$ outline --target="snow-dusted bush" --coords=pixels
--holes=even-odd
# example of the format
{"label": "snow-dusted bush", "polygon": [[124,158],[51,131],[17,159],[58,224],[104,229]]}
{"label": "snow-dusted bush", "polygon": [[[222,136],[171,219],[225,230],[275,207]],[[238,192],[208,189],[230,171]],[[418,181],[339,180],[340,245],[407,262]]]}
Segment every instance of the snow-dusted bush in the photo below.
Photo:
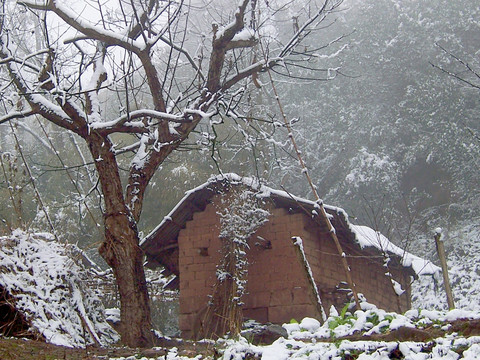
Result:
{"label": "snow-dusted bush", "polygon": [[10,236],[0,237],[0,285],[12,296],[16,310],[23,314],[31,326],[31,331],[41,335],[50,343],[72,347],[83,347],[88,344],[97,343],[104,345],[118,341],[119,337],[106,321],[103,306],[99,298],[87,285],[87,281],[91,280],[93,274],[81,263],[81,252],[76,246],[61,244],[53,241],[53,236],[49,234],[30,234],[16,229]]}

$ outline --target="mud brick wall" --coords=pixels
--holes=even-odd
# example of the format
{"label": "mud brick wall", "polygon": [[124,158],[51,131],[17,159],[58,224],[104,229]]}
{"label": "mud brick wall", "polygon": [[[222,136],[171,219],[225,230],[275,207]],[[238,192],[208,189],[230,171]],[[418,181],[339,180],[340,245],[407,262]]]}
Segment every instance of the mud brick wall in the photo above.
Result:
{"label": "mud brick wall", "polygon": [[[244,316],[262,322],[284,323],[294,318],[300,321],[303,317],[315,315],[315,309],[310,300],[305,272],[297,257],[291,238],[297,236],[302,237],[306,254],[319,289],[325,297],[324,302],[327,312],[331,304],[342,306],[343,300],[333,298],[339,294],[328,294],[336,285],[345,280],[343,268],[333,243],[329,238],[312,229],[312,223],[307,215],[301,213],[291,214],[284,208],[271,208],[269,221],[261,227],[249,241],[250,249],[246,252],[249,263],[247,291],[244,300]],[[215,283],[216,266],[220,263],[219,218],[215,211],[218,198],[214,197],[212,203],[208,204],[203,212],[194,213],[193,218],[179,234],[180,310],[179,326],[183,337],[188,338],[194,337],[195,331],[199,327]],[[357,286],[357,290],[365,295],[368,301],[388,310],[397,310],[396,295],[384,274],[385,268],[364,258],[349,258],[353,279]],[[397,279],[405,289],[404,280]],[[408,308],[409,302],[405,300],[404,309]]]}
{"label": "mud brick wall", "polygon": [[[281,323],[289,321],[293,318],[300,320],[306,316],[314,316],[315,308],[309,299],[305,275],[296,255],[291,238],[305,232],[302,218],[297,215],[289,215],[285,209],[271,209],[271,215],[268,222],[258,230],[256,234],[249,240],[250,250],[246,253],[249,262],[247,290],[243,309],[245,317],[254,319],[261,322]],[[179,326],[183,337],[192,338],[203,316],[215,282],[216,265],[220,262],[219,219],[213,204],[208,204],[205,211],[195,213],[192,220],[187,223],[185,228],[181,230],[178,238],[180,254],[179,259],[180,285],[180,311]],[[271,244],[271,248],[266,248],[267,241]]]}
{"label": "mud brick wall", "polygon": [[193,331],[199,320],[200,313],[206,308],[209,300],[208,296],[212,294],[212,287],[215,281],[216,267],[220,260],[219,219],[215,209],[212,204],[208,204],[204,211],[194,213],[192,220],[187,222],[185,228],[181,230],[178,237],[179,251],[180,294],[179,303],[179,328],[185,338],[189,338],[193,337]]}
{"label": "mud brick wall", "polygon": [[[308,295],[308,285],[305,273],[302,266],[298,260],[291,238],[304,232],[304,221],[297,215],[290,215],[284,208],[270,209],[271,215],[268,222],[262,226],[250,240],[250,250],[248,254],[249,266],[247,290],[248,294],[245,299],[244,315],[263,322],[267,321],[277,323],[289,322],[293,318],[300,320],[307,316],[313,316],[316,308],[312,304]],[[271,243],[271,249],[265,249],[260,246],[263,242],[259,237]]]}
{"label": "mud brick wall", "polygon": [[391,268],[383,267],[383,258],[373,257],[374,258],[364,257],[354,257],[348,259],[352,272],[352,277],[358,292],[363,293],[368,301],[375,304],[378,307],[390,311],[403,312],[410,308],[410,295],[409,291],[401,296],[397,296],[393,288],[390,278],[385,275],[386,271],[392,273],[394,279],[402,285],[402,289],[407,289],[407,284],[402,273]]}
{"label": "mud brick wall", "polygon": [[[366,250],[362,252],[358,251],[351,252],[346,249],[352,248],[340,239],[342,247],[347,256],[347,261],[351,270],[352,279],[355,284],[357,292],[363,294],[369,302],[374,304],[378,307],[390,311],[398,311],[403,312],[410,308],[410,295],[409,278],[400,270],[389,269],[396,281],[400,283],[406,292],[400,298],[395,294],[389,278],[384,275],[388,271],[383,265],[383,259],[379,253]],[[332,239],[326,234],[312,231],[312,227],[308,226],[309,231],[303,238],[305,251],[325,309],[327,313],[332,304],[340,311],[347,299],[346,291],[336,290],[337,285],[346,281],[345,273],[338,252]]]}

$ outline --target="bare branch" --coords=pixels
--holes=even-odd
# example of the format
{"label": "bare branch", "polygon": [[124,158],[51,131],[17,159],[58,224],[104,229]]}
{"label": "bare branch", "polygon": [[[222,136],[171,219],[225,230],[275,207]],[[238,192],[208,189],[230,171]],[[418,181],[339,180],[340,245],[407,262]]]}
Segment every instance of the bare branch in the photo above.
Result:
{"label": "bare branch", "polygon": [[[12,81],[20,92],[21,92],[31,107],[31,111],[28,112],[30,115],[36,113],[40,114],[52,122],[67,129],[74,131],[77,129],[64,111],[58,106],[52,103],[44,97],[38,94],[30,93],[30,90],[22,77],[19,73],[17,69],[12,66],[12,62],[7,62],[5,65]],[[2,37],[0,39],[0,59],[3,60],[10,57],[4,45]],[[10,116],[8,114],[4,116]]]}
{"label": "bare branch", "polygon": [[230,88],[234,85],[238,83],[242,80],[265,69],[267,67],[272,67],[280,62],[282,58],[277,58],[269,61],[268,60],[268,64],[263,60],[256,63],[240,71],[236,74],[226,79],[224,83],[221,88],[222,92]]}
{"label": "bare branch", "polygon": [[[60,95],[55,94],[54,97],[57,102],[64,113],[67,115],[68,119],[64,119],[56,123],[58,125],[78,133],[86,129],[87,120],[81,110],[72,102],[68,99]],[[55,54],[52,49],[48,54],[42,67],[38,75],[38,81],[41,88],[50,92],[56,88],[52,74],[54,73],[53,66],[55,59]],[[30,95],[31,100],[28,100],[32,109],[38,108],[38,113],[48,119],[46,115],[50,111],[56,107],[44,97],[39,95]],[[48,103],[48,107],[44,105]]]}
{"label": "bare branch", "polygon": [[52,0],[47,0],[41,4],[35,0],[31,1],[26,0],[18,2],[21,4],[36,10],[51,11],[61,18],[61,19],[87,37],[93,39],[99,40],[109,45],[117,45],[135,53],[138,53],[145,49],[146,44],[128,37],[128,33],[124,34],[118,33],[105,29],[101,31],[96,27],[83,20],[69,10],[62,6],[58,6],[56,2]]}
{"label": "bare branch", "polygon": [[434,44],[447,54],[454,59],[459,63],[463,65],[466,69],[480,79],[480,74],[473,69],[469,63],[460,58],[437,43]]}
{"label": "bare branch", "polygon": [[[437,69],[451,77],[472,87],[480,90],[480,83],[477,84],[463,76],[453,72],[438,65],[431,62],[430,63],[433,67]],[[457,56],[439,44],[435,43],[436,46],[440,48],[443,52],[453,59],[458,63],[462,65],[466,70],[480,80],[480,74],[476,70],[472,68],[470,64]]]}
{"label": "bare branch", "polygon": [[[305,37],[308,34],[309,30],[308,30],[311,25],[316,22],[322,22],[330,12],[339,7],[343,0],[330,1],[332,0],[325,0],[323,6],[299,28],[290,40],[284,47],[278,57],[284,57],[290,54],[295,48]],[[331,1],[334,3],[330,5]]]}
{"label": "bare branch", "polygon": [[0,124],[7,122],[11,120],[28,117],[36,113],[36,112],[32,110],[27,110],[29,111],[12,111],[0,117]]}
{"label": "bare branch", "polygon": [[242,48],[252,47],[258,44],[258,39],[257,39],[253,37],[249,39],[239,40],[233,40],[228,43],[225,49],[228,51],[229,50],[235,49]]}
{"label": "bare branch", "polygon": [[192,67],[198,74],[202,80],[203,81],[205,81],[205,77],[199,68],[196,64],[191,56],[188,52],[188,51],[179,46],[178,46],[163,36],[161,36],[160,39],[161,41],[170,46],[177,51],[181,53],[185,56]]}
{"label": "bare branch", "polygon": [[472,87],[478,89],[480,89],[480,85],[478,85],[464,78],[459,75],[441,67],[431,62],[430,61],[431,66],[437,69],[451,77]]}
{"label": "bare branch", "polygon": [[6,63],[10,62],[14,62],[22,65],[23,66],[27,67],[36,72],[39,72],[40,70],[37,66],[27,61],[29,59],[39,55],[48,53],[51,50],[47,49],[43,49],[39,51],[31,54],[23,59],[19,59],[15,57],[11,56],[9,56],[1,60],[0,61],[0,65],[6,64]]}

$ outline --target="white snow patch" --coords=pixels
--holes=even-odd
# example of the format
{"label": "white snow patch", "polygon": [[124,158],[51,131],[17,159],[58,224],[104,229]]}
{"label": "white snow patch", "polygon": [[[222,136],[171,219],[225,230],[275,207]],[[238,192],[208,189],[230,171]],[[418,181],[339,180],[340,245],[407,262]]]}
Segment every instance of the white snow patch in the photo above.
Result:
{"label": "white snow patch", "polygon": [[105,310],[106,320],[112,323],[119,323],[121,318],[120,317],[120,309],[118,308],[111,308]]}
{"label": "white snow patch", "polygon": [[81,251],[73,245],[65,245],[51,241],[52,235],[30,234],[16,229],[10,236],[0,237],[0,261],[2,268],[0,275],[0,284],[14,299],[14,305],[17,310],[24,314],[27,320],[31,322],[33,328],[45,337],[46,341],[58,345],[73,347],[83,347],[96,341],[103,345],[107,345],[119,341],[119,336],[106,321],[104,316],[102,303],[95,293],[86,285],[87,281],[92,279],[92,274],[87,271],[80,262],[76,260],[81,258]]}
{"label": "white snow patch", "polygon": [[402,264],[406,267],[411,266],[417,275],[431,275],[440,273],[441,269],[429,261],[428,261],[409,253],[390,242],[383,234],[366,226],[349,224],[351,229],[355,234],[357,241],[361,248],[368,247],[374,247],[385,253],[392,253],[402,258]]}

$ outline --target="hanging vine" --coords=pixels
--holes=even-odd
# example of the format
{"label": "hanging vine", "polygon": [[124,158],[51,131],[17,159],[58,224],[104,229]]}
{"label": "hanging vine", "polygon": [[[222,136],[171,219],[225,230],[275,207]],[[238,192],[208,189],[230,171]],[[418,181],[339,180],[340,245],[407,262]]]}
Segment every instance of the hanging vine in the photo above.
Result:
{"label": "hanging vine", "polygon": [[222,336],[228,333],[231,337],[236,335],[240,332],[243,320],[243,296],[246,290],[248,269],[247,250],[249,249],[248,240],[253,233],[268,220],[270,213],[262,207],[261,200],[257,198],[254,191],[246,189],[234,189],[230,193],[221,195],[217,211],[220,218],[220,238],[222,242],[221,257],[221,263],[217,266],[216,279],[213,289],[213,293],[203,321],[203,330],[201,335],[209,338]]}

